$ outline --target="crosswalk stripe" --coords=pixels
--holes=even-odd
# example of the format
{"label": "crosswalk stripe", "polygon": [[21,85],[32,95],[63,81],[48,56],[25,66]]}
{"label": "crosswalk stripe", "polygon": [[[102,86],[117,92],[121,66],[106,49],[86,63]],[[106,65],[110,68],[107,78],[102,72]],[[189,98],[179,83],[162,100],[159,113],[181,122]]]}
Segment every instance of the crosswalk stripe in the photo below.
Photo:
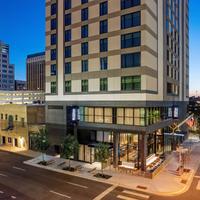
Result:
{"label": "crosswalk stripe", "polygon": [[124,193],[136,196],[137,197],[141,197],[145,199],[149,199],[150,196],[148,195],[136,192],[128,191],[129,190],[124,190],[123,193]]}
{"label": "crosswalk stripe", "polygon": [[124,196],[122,195],[118,195],[117,197],[118,199],[127,200],[139,200],[134,198]]}

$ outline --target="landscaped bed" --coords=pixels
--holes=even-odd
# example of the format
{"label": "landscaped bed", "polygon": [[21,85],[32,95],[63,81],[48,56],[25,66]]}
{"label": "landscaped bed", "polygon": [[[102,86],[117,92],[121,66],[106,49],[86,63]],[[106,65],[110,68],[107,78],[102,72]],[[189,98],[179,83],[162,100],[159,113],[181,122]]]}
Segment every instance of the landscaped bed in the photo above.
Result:
{"label": "landscaped bed", "polygon": [[94,175],[94,177],[99,178],[108,179],[112,177],[112,176],[106,174],[98,173]]}

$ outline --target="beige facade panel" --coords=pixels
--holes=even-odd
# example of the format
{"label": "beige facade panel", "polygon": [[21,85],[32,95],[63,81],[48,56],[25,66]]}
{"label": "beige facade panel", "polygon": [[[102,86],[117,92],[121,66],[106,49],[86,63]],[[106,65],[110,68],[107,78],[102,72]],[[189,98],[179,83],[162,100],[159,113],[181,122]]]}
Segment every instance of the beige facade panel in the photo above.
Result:
{"label": "beige facade panel", "polygon": [[96,79],[89,79],[88,83],[89,81],[88,85],[89,83],[89,92],[99,92],[100,90],[100,81],[97,77]]}
{"label": "beige facade panel", "polygon": [[150,91],[154,91],[157,92],[157,78],[152,77],[147,75],[143,75],[141,76],[142,82],[141,89],[144,90]]}
{"label": "beige facade panel", "polygon": [[108,78],[108,91],[120,91],[121,89],[121,77],[112,77]]}

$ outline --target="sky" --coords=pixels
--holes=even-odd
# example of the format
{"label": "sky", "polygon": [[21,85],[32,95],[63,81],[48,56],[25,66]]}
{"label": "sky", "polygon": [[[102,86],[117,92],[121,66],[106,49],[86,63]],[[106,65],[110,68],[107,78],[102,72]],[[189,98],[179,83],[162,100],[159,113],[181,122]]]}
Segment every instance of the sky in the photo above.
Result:
{"label": "sky", "polygon": [[[10,62],[16,65],[15,71],[16,79],[20,79],[25,80],[26,72],[25,73],[26,59],[26,55],[37,52],[44,51],[45,47],[45,0],[0,0],[0,40],[4,41],[10,45]],[[200,0],[190,0],[190,65],[190,89],[191,93],[196,93],[197,90],[200,95],[200,70],[199,61],[198,57],[200,56]]]}

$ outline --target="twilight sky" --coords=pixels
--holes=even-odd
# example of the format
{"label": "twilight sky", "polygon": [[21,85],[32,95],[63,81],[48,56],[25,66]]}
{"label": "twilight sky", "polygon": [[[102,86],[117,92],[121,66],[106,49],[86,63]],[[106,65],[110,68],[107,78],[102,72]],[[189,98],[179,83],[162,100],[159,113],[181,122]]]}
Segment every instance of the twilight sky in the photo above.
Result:
{"label": "twilight sky", "polygon": [[[10,45],[10,53],[11,55],[10,62],[16,65],[15,71],[16,79],[25,79],[25,63],[27,54],[44,51],[45,47],[45,0],[0,0],[0,40],[4,41]],[[190,91],[195,94],[197,90],[200,95],[200,67],[199,63],[200,49],[200,0],[190,0]]]}

